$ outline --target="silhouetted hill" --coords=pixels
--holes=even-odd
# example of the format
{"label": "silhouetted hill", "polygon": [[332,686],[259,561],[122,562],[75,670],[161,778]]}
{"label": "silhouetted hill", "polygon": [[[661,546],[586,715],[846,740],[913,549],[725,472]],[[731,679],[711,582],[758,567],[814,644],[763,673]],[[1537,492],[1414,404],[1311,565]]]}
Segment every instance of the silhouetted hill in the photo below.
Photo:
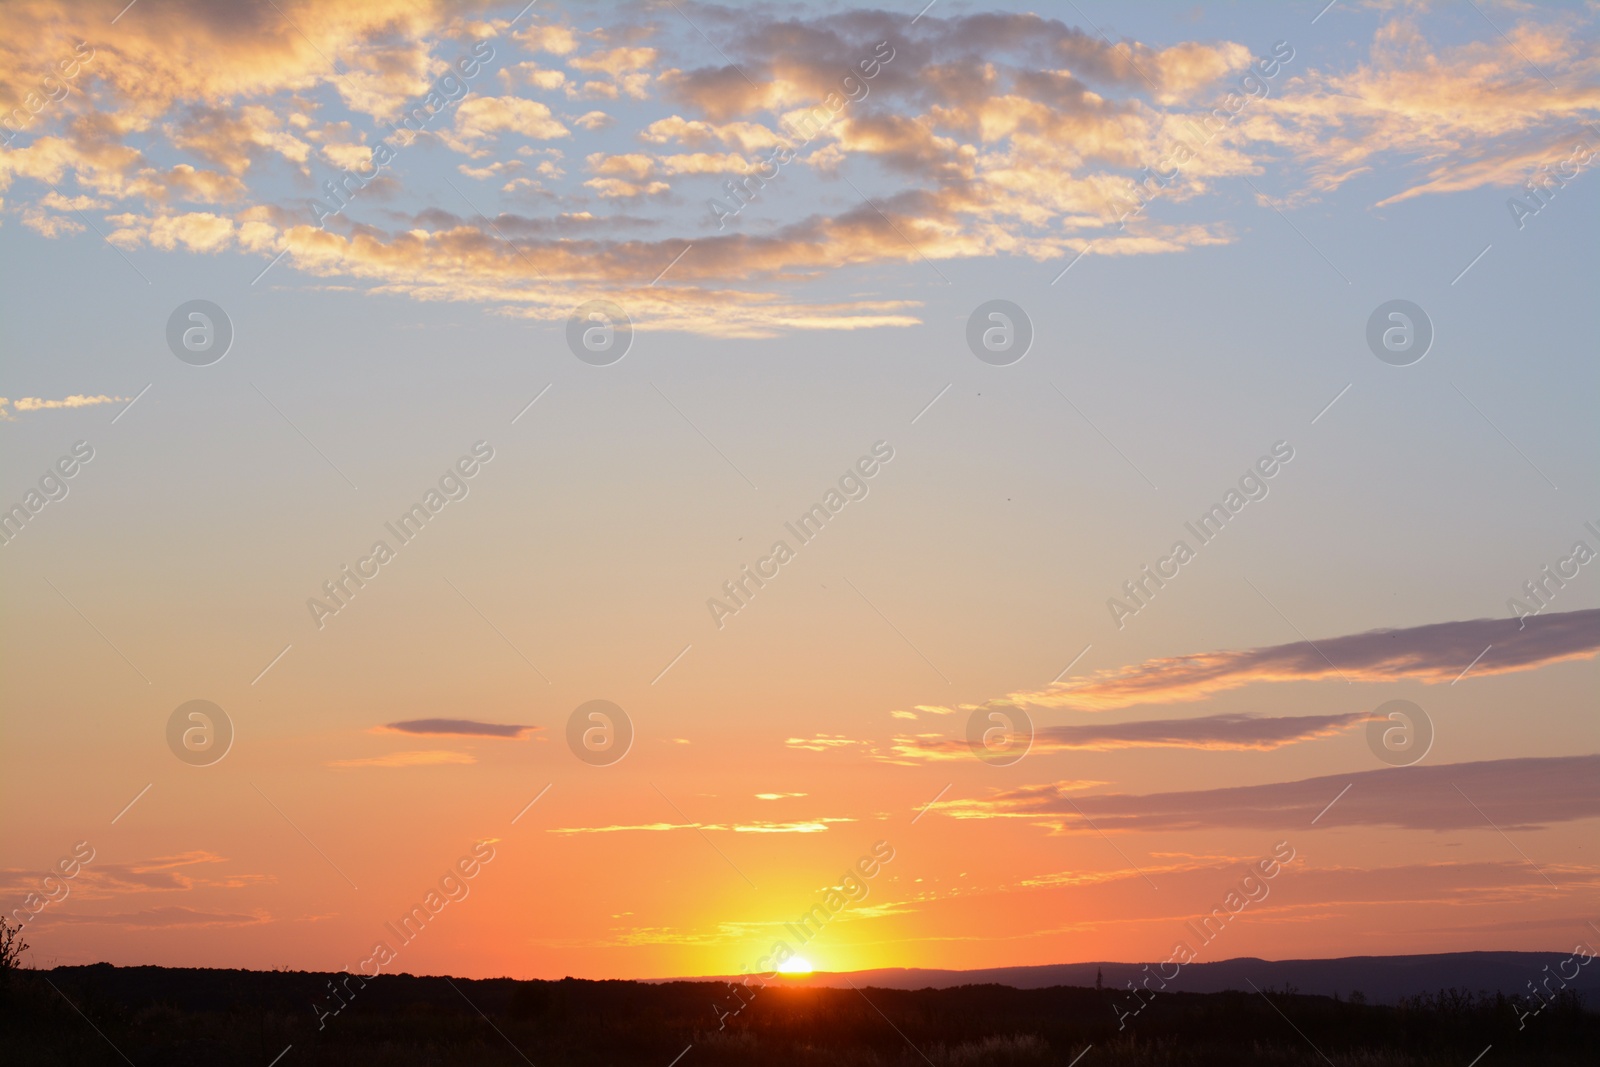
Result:
{"label": "silhouetted hill", "polygon": [[[1527,995],[1552,973],[1560,974],[1569,953],[1507,952],[1464,952],[1443,954],[1270,961],[1250,957],[1188,964],[1167,985],[1167,991],[1205,993],[1273,987],[1297,989],[1302,994],[1347,997],[1358,990],[1372,1003],[1396,1003],[1400,998],[1450,988],[1479,992]],[[1079,963],[969,970],[893,968],[845,972],[818,972],[801,980],[786,976],[783,981],[842,988],[867,985],[898,989],[938,989],[993,983],[1025,990],[1058,986],[1095,986],[1097,971],[1102,973],[1105,988],[1126,991],[1129,982],[1139,985],[1149,973],[1173,974],[1170,964],[1162,973],[1155,964],[1116,962]],[[1566,984],[1586,995],[1590,1003],[1600,1003],[1600,967],[1570,963],[1563,970],[1578,977]],[[737,981],[737,976],[713,976],[686,980]],[[1551,981],[1551,991],[1561,988],[1560,981]]]}
{"label": "silhouetted hill", "polygon": [[[1467,1067],[1493,1048],[1492,1067],[1578,1067],[1595,1063],[1600,1021],[1571,989],[1540,1001],[1505,995],[1482,997],[1453,988],[1384,1005],[1308,995],[1261,984],[1256,975],[1266,961],[1238,960],[1209,965],[1220,982],[1233,965],[1262,991],[1144,994],[1080,987],[1017,988],[993,983],[901,990],[856,979],[856,988],[789,982],[738,989],[716,982],[538,981],[387,975],[365,980],[349,974],[94,966],[0,975],[0,1063],[180,1067],[241,1064],[262,1067],[415,1067],[430,1065],[574,1067],[725,1067],[982,1067],[1049,1065],[1093,1067],[1273,1064],[1282,1067],[1324,1067],[1328,1062],[1376,1067]],[[1473,954],[1508,964],[1531,956],[1543,968],[1543,954]],[[1360,964],[1362,977],[1381,972],[1369,961],[1303,961]],[[1441,973],[1425,966],[1408,973],[1419,983]],[[1092,982],[1093,963],[1070,972]],[[1033,980],[1051,968],[1025,968]]]}

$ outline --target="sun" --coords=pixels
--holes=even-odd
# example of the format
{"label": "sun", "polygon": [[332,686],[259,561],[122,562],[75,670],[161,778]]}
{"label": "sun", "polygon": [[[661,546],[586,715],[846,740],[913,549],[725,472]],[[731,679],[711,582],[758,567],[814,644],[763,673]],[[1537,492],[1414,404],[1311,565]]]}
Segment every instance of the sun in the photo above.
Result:
{"label": "sun", "polygon": [[813,967],[809,961],[801,957],[791,956],[778,966],[779,973],[794,975],[803,975],[812,973]]}

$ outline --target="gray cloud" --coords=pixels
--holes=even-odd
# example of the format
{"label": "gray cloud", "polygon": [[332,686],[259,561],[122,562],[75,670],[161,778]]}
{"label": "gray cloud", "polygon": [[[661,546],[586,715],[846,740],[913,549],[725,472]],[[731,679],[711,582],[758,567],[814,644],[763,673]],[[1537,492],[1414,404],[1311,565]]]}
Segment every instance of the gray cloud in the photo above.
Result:
{"label": "gray cloud", "polygon": [[1385,629],[1334,637],[1240,650],[1229,650],[1156,659],[1043,690],[1012,693],[1002,702],[1099,711],[1143,703],[1196,700],[1254,683],[1332,679],[1369,682],[1413,678],[1427,683],[1452,682],[1470,663],[1475,676],[1518,672],[1568,660],[1591,658],[1600,650],[1600,609],[1545,614],[1525,621],[1514,618],[1446,622],[1402,629]]}
{"label": "gray cloud", "polygon": [[271,922],[271,917],[262,911],[252,914],[209,912],[180,906],[147,909],[133,912],[103,914],[57,913],[48,912],[40,916],[39,923],[50,922],[63,924],[116,926],[127,928],[158,928],[208,926],[241,926],[256,925]]}
{"label": "gray cloud", "polygon": [[387,723],[382,730],[417,735],[479,736],[518,739],[529,733],[542,729],[542,727],[524,725],[487,723],[466,719],[444,718],[430,718]]}
{"label": "gray cloud", "polygon": [[957,818],[1033,818],[1064,830],[1092,832],[1084,817],[1101,830],[1162,831],[1228,827],[1279,831],[1306,829],[1345,826],[1383,826],[1417,830],[1491,829],[1490,821],[1501,830],[1524,830],[1600,816],[1600,754],[1555,757],[1534,757],[1446,765],[1380,769],[1277,783],[1142,795],[1105,794],[1070,797],[1053,785],[1030,786],[982,799],[943,802],[938,807]]}
{"label": "gray cloud", "polygon": [[[1036,730],[1031,750],[1036,753],[1077,750],[1098,751],[1157,747],[1211,750],[1269,750],[1339,734],[1366,721],[1370,715],[1361,712],[1333,715],[1275,717],[1223,714],[1187,719],[1148,720],[1118,724],[1060,725]],[[968,741],[958,738],[897,737],[893,746],[893,760],[962,758],[969,753]]]}

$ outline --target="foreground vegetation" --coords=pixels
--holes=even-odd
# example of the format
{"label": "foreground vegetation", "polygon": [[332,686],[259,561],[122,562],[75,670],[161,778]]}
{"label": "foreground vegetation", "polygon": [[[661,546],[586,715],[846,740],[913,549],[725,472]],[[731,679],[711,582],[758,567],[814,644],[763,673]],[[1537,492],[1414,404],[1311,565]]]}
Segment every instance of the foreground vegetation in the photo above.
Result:
{"label": "foreground vegetation", "polygon": [[1119,1032],[1117,1008],[1128,1009],[1128,996],[1069,986],[1027,991],[992,985],[916,991],[769,986],[718,1027],[718,1014],[737,1004],[727,986],[711,983],[476,980],[385,976],[351,988],[337,1014],[330,1013],[329,974],[96,966],[12,972],[0,997],[0,1053],[6,1062],[174,1067],[205,1064],[305,1065],[647,1065],[689,1067],[740,1064],[786,1067],[1068,1065],[1085,1052],[1079,1066],[1236,1064],[1465,1067],[1492,1044],[1484,1065],[1537,1064],[1552,1067],[1593,1063],[1600,1040],[1600,1019],[1569,994],[1532,1015],[1520,999],[1448,991],[1393,1006],[1366,1005],[1281,991],[1158,995]]}

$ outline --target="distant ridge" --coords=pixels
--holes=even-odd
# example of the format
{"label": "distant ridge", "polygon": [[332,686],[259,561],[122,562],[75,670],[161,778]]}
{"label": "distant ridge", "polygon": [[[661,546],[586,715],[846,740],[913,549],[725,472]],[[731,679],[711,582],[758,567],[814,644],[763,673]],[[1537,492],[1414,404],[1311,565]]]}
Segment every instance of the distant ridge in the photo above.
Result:
{"label": "distant ridge", "polygon": [[[1249,957],[1184,965],[1166,991],[1204,993],[1224,991],[1295,987],[1299,993],[1347,998],[1358,990],[1372,1003],[1392,1003],[1403,997],[1450,988],[1479,992],[1529,995],[1530,987],[1553,975],[1572,973],[1575,964],[1561,965],[1572,956],[1570,952],[1508,952],[1483,951],[1424,955],[1374,956],[1272,961]],[[1127,983],[1140,984],[1147,973],[1158,974],[1156,963],[1101,962],[965,970],[890,968],[848,972],[817,972],[809,976],[782,976],[781,982],[840,988],[849,985],[911,990],[994,984],[1029,990],[1057,986],[1094,986],[1099,972],[1108,991],[1127,991]],[[1589,961],[1567,985],[1585,995],[1588,1005],[1600,1004],[1600,963]],[[738,981],[743,976],[711,976],[691,979],[653,979],[645,981]],[[1560,990],[1560,979],[1551,978],[1550,990]],[[1150,989],[1160,988],[1152,979]]]}

